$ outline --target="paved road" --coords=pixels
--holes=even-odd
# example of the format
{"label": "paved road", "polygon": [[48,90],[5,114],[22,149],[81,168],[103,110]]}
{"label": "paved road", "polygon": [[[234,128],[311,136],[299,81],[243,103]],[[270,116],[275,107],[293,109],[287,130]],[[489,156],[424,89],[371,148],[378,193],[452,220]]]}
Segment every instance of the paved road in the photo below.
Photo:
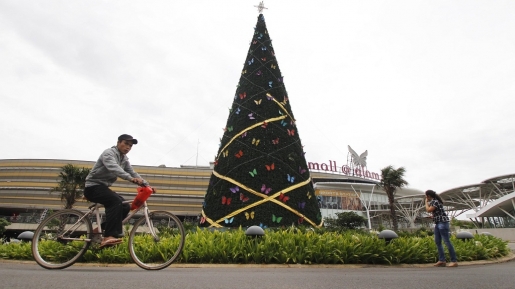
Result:
{"label": "paved road", "polygon": [[414,288],[418,289],[433,288],[515,288],[515,261],[502,263],[461,266],[456,268],[412,267],[386,267],[375,266],[363,267],[347,265],[335,266],[294,266],[289,268],[285,266],[231,266],[227,265],[217,266],[200,266],[188,268],[171,267],[160,271],[146,271],[132,265],[107,267],[99,267],[78,264],[63,270],[46,270],[31,262],[0,262],[0,288],[22,289],[50,288],[55,289],[108,288],[112,289],[127,288],[179,288],[183,289],[198,288],[206,289],[217,288],[229,289],[258,288],[332,288],[362,288],[366,289],[389,288]]}

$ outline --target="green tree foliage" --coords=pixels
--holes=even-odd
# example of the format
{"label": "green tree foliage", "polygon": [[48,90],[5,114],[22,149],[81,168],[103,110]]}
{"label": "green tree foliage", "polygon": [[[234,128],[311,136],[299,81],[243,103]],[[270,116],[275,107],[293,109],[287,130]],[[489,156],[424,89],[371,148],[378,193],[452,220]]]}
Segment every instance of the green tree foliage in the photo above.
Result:
{"label": "green tree foliage", "polygon": [[408,182],[404,178],[405,173],[406,171],[404,167],[399,167],[398,169],[394,169],[391,165],[381,169],[381,175],[382,177],[379,186],[381,186],[386,193],[388,198],[390,210],[390,214],[393,224],[393,230],[398,232],[398,225],[394,203],[395,199],[394,200],[395,194],[397,189],[408,185]]}
{"label": "green tree foliage", "polygon": [[463,229],[476,229],[477,227],[474,222],[467,220],[459,220],[455,218],[454,217],[451,221],[451,225],[453,226],[457,226]]}
{"label": "green tree foliage", "polygon": [[326,227],[330,228],[334,228],[339,229],[337,228],[350,229],[356,229],[361,227],[365,225],[366,220],[367,219],[359,215],[354,212],[343,212],[339,213],[336,213],[337,218],[325,218],[324,223]]}
{"label": "green tree foliage", "polygon": [[281,73],[263,15],[261,14],[258,19],[234,98],[218,153],[215,157],[215,165],[205,197],[200,226],[223,227],[233,227],[257,225],[264,227],[278,227],[296,224],[318,226],[323,223],[315,195],[299,134]]}
{"label": "green tree foliage", "polygon": [[404,231],[402,230],[398,232],[397,233],[399,237],[421,237],[434,236],[434,230],[426,227],[422,227],[412,231],[413,230]]}
{"label": "green tree foliage", "polygon": [[10,225],[12,223],[8,222],[5,218],[0,218],[0,235],[1,237],[6,230],[6,227]]}
{"label": "green tree foliage", "polygon": [[59,174],[59,181],[57,186],[51,189],[50,193],[57,192],[60,194],[61,201],[64,203],[64,209],[71,209],[76,201],[83,196],[83,192],[85,187],[85,180],[91,169],[85,168],[80,168],[70,164],[61,167],[61,171]]}

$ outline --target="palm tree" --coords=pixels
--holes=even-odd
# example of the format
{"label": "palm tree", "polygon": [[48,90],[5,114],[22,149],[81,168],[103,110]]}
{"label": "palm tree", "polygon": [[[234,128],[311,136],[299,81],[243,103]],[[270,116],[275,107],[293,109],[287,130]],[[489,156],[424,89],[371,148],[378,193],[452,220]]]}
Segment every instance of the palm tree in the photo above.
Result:
{"label": "palm tree", "polygon": [[[0,236],[4,236],[3,235],[6,230],[7,229],[4,229],[12,223],[8,222],[5,218],[0,218]],[[0,239],[1,241],[1,237]]]}
{"label": "palm tree", "polygon": [[59,175],[60,180],[57,186],[51,189],[50,193],[59,192],[61,200],[64,204],[64,209],[71,209],[76,201],[83,196],[83,192],[85,187],[85,180],[91,169],[85,168],[80,168],[75,166],[71,164],[68,164],[60,168],[62,169]]}
{"label": "palm tree", "polygon": [[393,221],[393,227],[394,231],[398,231],[398,227],[396,215],[394,203],[394,198],[396,190],[403,187],[409,183],[404,179],[404,175],[406,171],[404,167],[399,167],[398,169],[394,169],[391,165],[381,169],[381,173],[382,177],[379,185],[387,193],[390,209],[390,214]]}

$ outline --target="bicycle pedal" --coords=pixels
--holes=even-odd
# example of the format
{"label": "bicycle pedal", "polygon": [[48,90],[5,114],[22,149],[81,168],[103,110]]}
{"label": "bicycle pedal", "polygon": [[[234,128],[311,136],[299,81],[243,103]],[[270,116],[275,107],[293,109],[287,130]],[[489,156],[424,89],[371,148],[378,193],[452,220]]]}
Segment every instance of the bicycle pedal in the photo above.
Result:
{"label": "bicycle pedal", "polygon": [[101,243],[102,241],[102,235],[99,233],[93,233],[92,236],[92,242],[97,243]]}

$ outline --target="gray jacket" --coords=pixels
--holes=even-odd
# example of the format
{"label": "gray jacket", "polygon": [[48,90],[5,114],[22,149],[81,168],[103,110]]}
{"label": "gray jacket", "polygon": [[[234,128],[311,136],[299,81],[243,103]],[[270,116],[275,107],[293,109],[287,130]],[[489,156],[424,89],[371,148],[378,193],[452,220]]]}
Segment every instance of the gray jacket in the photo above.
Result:
{"label": "gray jacket", "polygon": [[[142,178],[139,174],[134,171],[126,155],[121,155],[116,146],[113,146],[102,153],[90,172],[86,178],[85,188],[101,184],[109,187],[116,181],[118,176],[123,179],[129,181],[133,178]],[[148,184],[145,180],[144,184]]]}

